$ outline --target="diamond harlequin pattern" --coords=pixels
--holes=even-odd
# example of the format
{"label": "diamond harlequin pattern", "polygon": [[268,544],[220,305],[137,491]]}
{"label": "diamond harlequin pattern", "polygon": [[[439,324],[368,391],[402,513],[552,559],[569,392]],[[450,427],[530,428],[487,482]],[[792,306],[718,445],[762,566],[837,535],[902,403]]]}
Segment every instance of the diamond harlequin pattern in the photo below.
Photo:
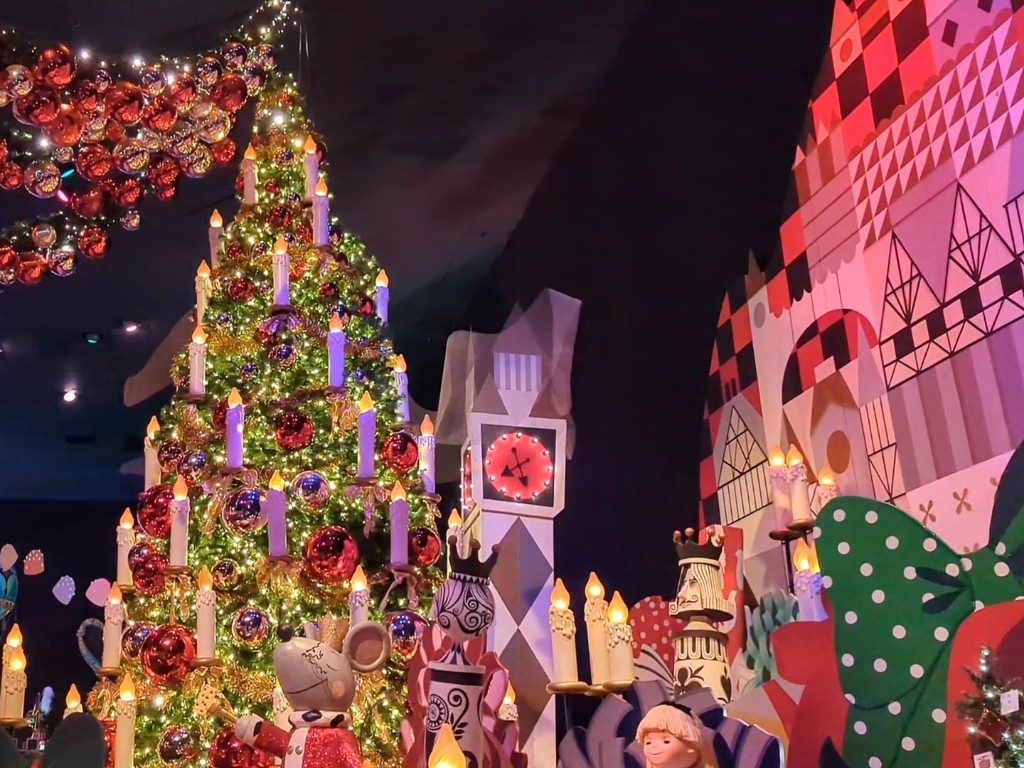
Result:
{"label": "diamond harlequin pattern", "polygon": [[500,660],[511,672],[511,682],[517,693],[517,700],[519,704],[519,723],[521,743],[525,743],[534,729],[550,698],[546,690],[549,679],[526,639],[520,631],[516,632],[500,655]]}
{"label": "diamond harlequin pattern", "polygon": [[499,545],[500,556],[492,575],[492,584],[517,625],[521,624],[540,594],[553,572],[552,566],[521,520],[517,519],[509,529]]}

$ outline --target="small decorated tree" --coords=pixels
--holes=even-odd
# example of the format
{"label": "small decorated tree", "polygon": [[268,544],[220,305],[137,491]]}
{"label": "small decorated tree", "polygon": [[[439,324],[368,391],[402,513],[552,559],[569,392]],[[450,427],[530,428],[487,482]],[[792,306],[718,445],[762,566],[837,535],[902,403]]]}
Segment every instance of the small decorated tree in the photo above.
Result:
{"label": "small decorated tree", "polygon": [[[1019,709],[1019,694],[1022,688],[1021,680],[1000,680],[992,670],[992,651],[983,646],[977,670],[967,670],[977,689],[977,693],[967,694],[957,705],[959,717],[968,723],[968,732],[975,755],[991,751],[996,768],[1019,768],[1024,765],[1024,710]],[[1003,696],[1009,693],[1011,701],[1018,704],[1018,708],[1004,714]]]}

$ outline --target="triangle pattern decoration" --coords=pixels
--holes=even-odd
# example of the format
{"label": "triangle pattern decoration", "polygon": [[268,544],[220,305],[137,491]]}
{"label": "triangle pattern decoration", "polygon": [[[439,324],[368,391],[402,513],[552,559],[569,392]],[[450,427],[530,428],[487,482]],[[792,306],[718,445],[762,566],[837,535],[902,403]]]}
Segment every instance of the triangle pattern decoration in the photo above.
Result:
{"label": "triangle pattern decoration", "polygon": [[880,335],[881,339],[888,339],[939,307],[938,301],[898,237],[894,234],[891,239]]}
{"label": "triangle pattern decoration", "polygon": [[978,285],[1014,260],[1012,251],[967,191],[958,185],[954,203],[949,248],[949,262],[944,296],[949,300],[961,295]]}
{"label": "triangle pattern decoration", "polygon": [[733,408],[731,412],[727,433],[722,466],[719,473],[719,484],[725,484],[746,473],[754,467],[767,461],[767,457],[740,415],[737,409]]}

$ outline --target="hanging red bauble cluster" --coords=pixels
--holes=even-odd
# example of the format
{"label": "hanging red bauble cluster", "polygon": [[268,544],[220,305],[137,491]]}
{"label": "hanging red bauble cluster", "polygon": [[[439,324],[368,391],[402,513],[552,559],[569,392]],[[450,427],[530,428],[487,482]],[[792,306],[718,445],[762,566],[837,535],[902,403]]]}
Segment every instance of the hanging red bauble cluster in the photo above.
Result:
{"label": "hanging red bauble cluster", "polygon": [[150,536],[161,539],[167,539],[170,534],[170,506],[174,498],[173,489],[170,484],[158,484],[151,487],[139,495],[139,499],[136,517],[141,528]]}
{"label": "hanging red bauble cluster", "polygon": [[154,684],[164,687],[181,685],[190,670],[190,662],[197,657],[195,640],[190,631],[181,625],[170,624],[157,627],[147,636],[142,645],[139,658],[146,675]]}
{"label": "hanging red bauble cluster", "polygon": [[236,735],[233,727],[228,727],[217,736],[210,749],[209,762],[211,768],[266,768],[271,765],[271,759],[266,753],[245,745]]}

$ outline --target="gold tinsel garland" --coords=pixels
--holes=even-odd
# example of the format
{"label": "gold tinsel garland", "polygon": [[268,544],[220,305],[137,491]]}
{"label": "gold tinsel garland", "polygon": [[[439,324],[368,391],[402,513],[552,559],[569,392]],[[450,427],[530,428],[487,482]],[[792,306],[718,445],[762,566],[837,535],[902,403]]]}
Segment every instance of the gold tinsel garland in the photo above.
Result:
{"label": "gold tinsel garland", "polygon": [[274,676],[251,671],[232,664],[227,664],[224,669],[224,681],[226,689],[233,694],[255,701],[270,702],[276,683]]}

